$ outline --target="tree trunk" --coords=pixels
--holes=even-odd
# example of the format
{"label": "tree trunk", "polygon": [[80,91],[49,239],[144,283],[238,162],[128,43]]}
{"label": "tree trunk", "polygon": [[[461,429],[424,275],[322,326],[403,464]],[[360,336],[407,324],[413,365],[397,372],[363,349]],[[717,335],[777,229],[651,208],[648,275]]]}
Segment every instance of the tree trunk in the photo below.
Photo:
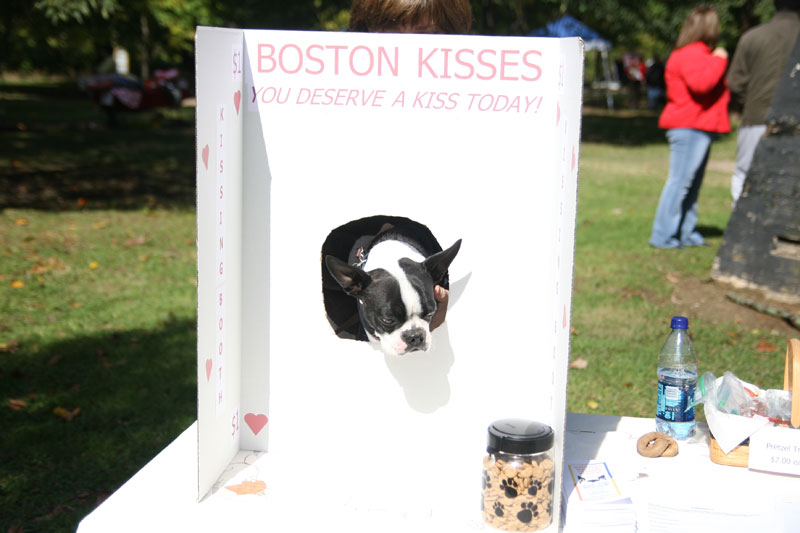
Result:
{"label": "tree trunk", "polygon": [[140,73],[142,81],[150,77],[150,59],[149,55],[150,43],[150,37],[149,24],[146,13],[142,13],[140,16],[141,40],[140,45]]}

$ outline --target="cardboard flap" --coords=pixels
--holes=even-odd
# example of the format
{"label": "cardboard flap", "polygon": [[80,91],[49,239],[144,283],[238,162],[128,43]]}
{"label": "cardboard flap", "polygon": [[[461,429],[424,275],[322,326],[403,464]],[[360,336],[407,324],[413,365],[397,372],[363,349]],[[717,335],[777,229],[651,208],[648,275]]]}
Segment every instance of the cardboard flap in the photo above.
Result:
{"label": "cardboard flap", "polygon": [[792,401],[791,422],[792,426],[796,428],[800,427],[800,395],[800,340],[793,338],[788,341],[785,361],[784,390],[792,391]]}

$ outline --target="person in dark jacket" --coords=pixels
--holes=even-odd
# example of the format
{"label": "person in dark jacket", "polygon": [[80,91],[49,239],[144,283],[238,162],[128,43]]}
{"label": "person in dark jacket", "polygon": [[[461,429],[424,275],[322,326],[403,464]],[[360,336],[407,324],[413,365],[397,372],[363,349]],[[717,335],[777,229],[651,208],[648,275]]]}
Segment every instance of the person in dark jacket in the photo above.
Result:
{"label": "person in dark jacket", "polygon": [[800,0],[774,0],[776,12],[772,19],[745,32],[740,38],[733,56],[727,77],[728,85],[734,97],[743,103],[741,123],[738,131],[736,165],[731,180],[731,192],[734,206],[740,195],[758,142],[766,130],[766,116],[780,78],[786,67],[787,61],[800,32]]}

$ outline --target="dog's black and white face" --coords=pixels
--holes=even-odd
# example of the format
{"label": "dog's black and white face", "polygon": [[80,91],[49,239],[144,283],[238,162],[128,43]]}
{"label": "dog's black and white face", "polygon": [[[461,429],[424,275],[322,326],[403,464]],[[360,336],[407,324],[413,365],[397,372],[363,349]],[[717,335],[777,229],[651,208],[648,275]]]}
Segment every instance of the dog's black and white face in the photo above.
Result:
{"label": "dog's black and white face", "polygon": [[346,293],[356,298],[362,324],[372,342],[379,344],[381,350],[388,355],[397,356],[417,351],[427,351],[431,345],[430,322],[437,308],[437,303],[434,298],[434,286],[442,280],[460,247],[460,240],[448,249],[426,258],[403,242],[388,240],[375,245],[370,251],[368,259],[362,268],[350,265],[332,256],[326,256],[325,261],[328,269],[333,277]]}

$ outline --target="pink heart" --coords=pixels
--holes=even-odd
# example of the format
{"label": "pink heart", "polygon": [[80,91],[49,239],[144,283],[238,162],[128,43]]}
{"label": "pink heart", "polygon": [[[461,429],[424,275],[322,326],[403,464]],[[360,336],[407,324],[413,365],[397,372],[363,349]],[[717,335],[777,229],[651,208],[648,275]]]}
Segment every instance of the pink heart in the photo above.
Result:
{"label": "pink heart", "polygon": [[202,158],[206,171],[208,168],[209,148],[208,144],[206,144],[202,150]]}
{"label": "pink heart", "polygon": [[206,372],[207,376],[207,381],[210,380],[210,376],[212,371],[213,363],[212,358],[211,360],[210,358],[206,360],[205,367]]}
{"label": "pink heart", "polygon": [[237,90],[234,94],[234,102],[237,114],[238,116],[239,112],[240,105],[241,99],[241,91]]}
{"label": "pink heart", "polygon": [[259,435],[258,434],[264,427],[268,421],[267,415],[259,414],[247,413],[244,418],[246,423],[250,428],[254,435]]}

